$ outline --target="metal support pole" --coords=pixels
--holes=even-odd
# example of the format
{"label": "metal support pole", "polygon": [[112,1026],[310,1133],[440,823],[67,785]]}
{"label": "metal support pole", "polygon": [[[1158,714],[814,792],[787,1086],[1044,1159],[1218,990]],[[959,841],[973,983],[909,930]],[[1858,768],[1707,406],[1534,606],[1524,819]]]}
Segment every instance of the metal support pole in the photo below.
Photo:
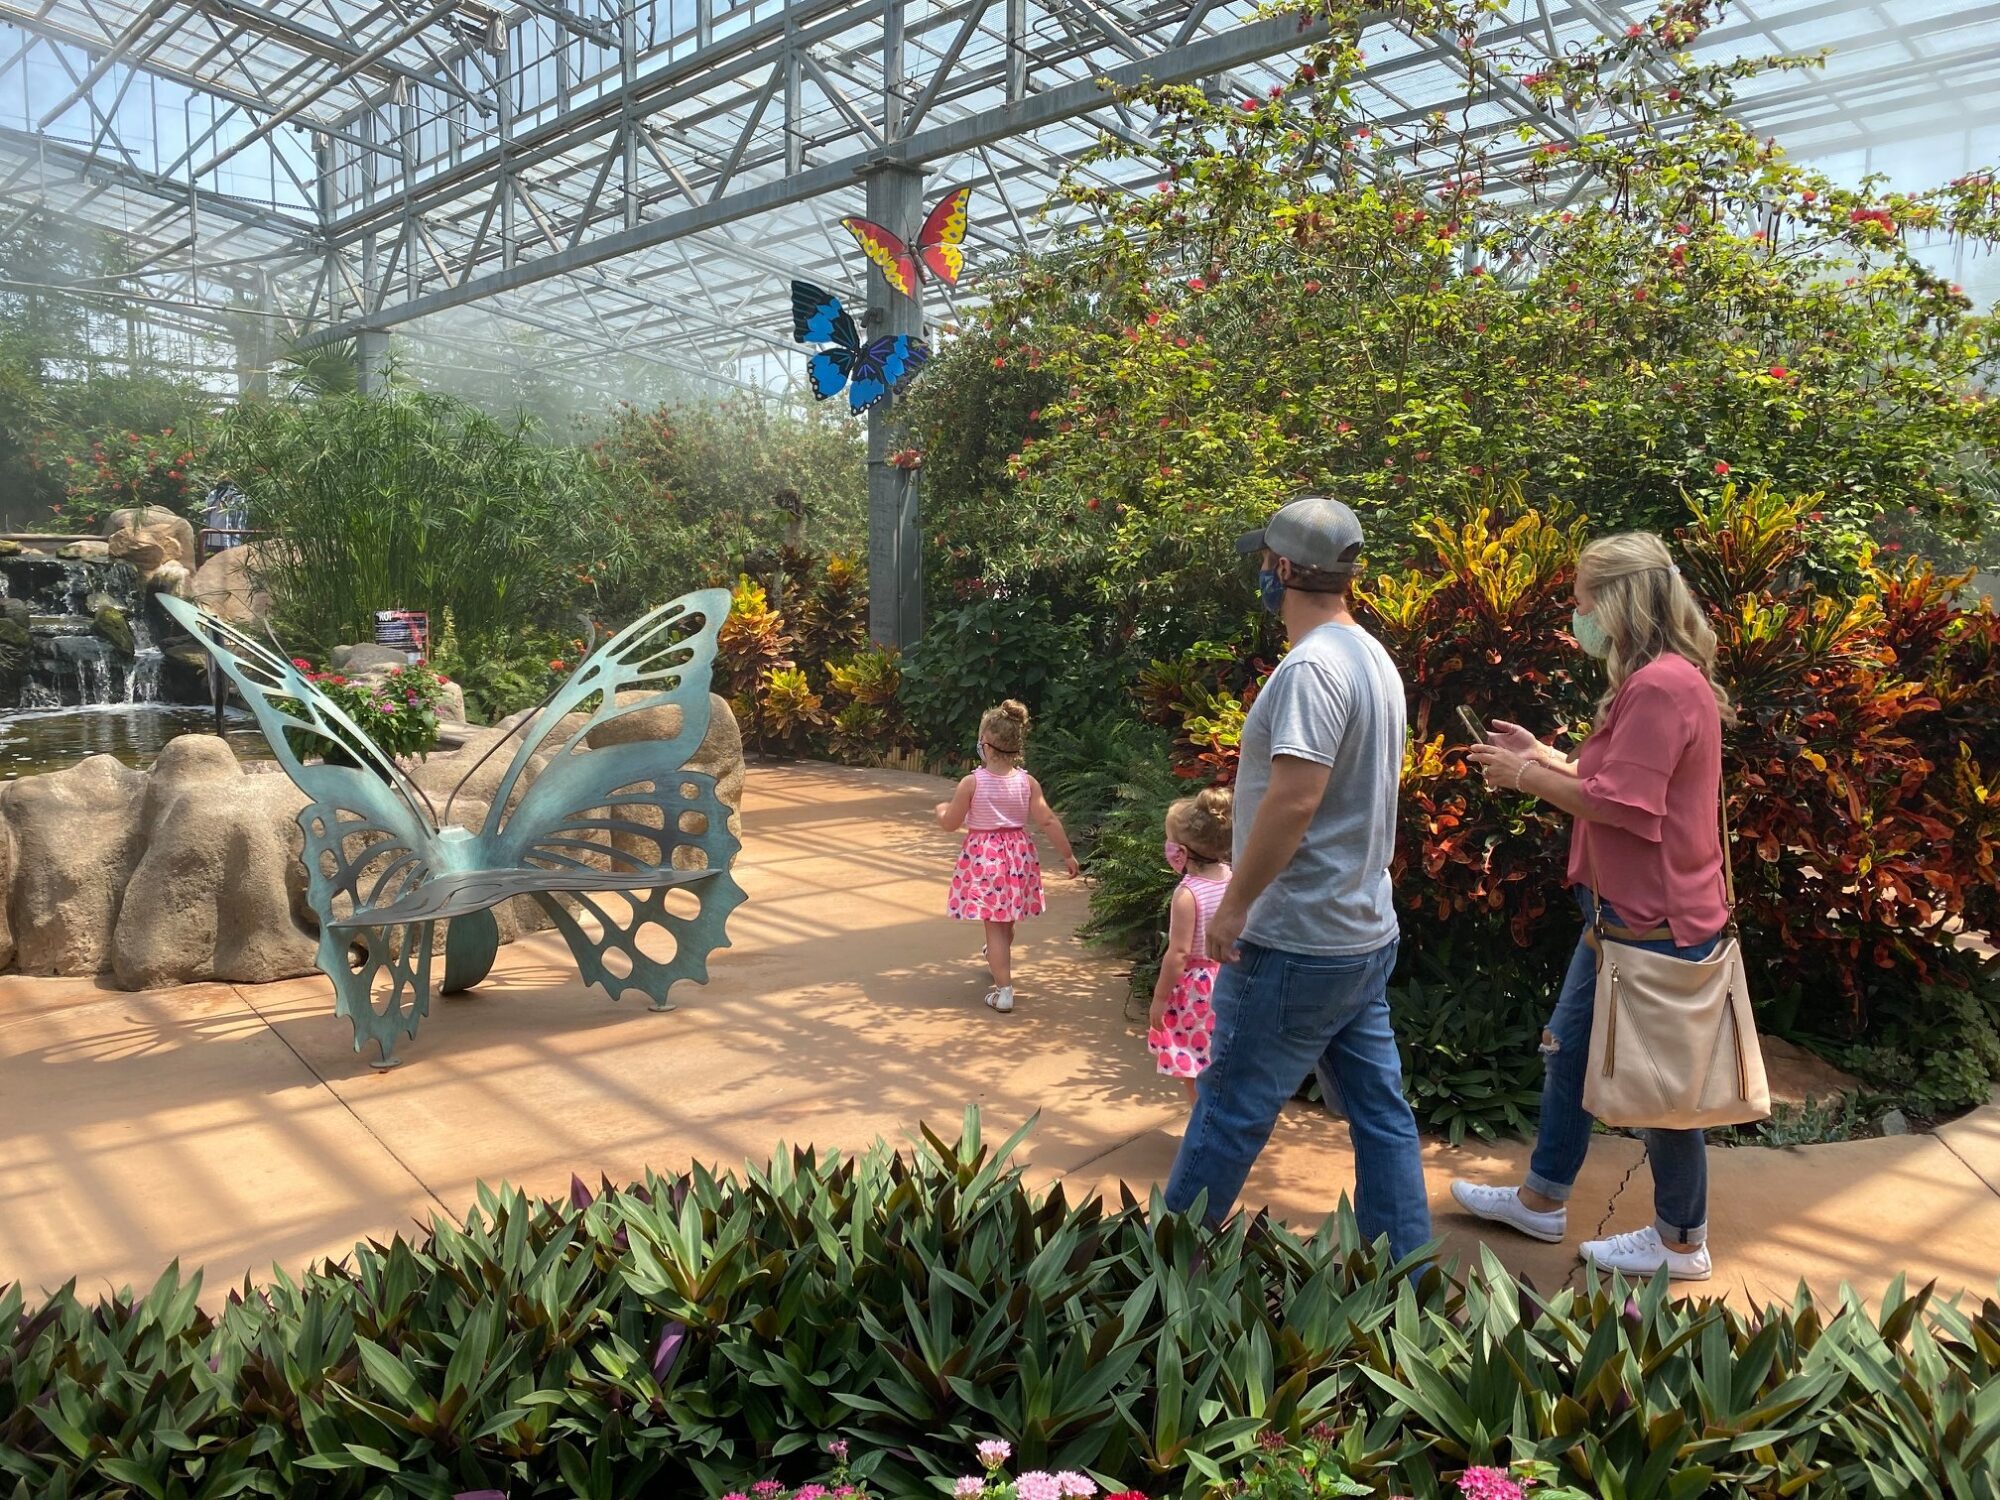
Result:
{"label": "metal support pole", "polygon": [[[906,445],[898,403],[893,398],[869,412],[868,437],[869,512],[869,630],[876,644],[903,650],[921,639],[923,624],[922,562],[916,471],[897,469],[888,458]],[[866,178],[867,217],[901,234],[911,236],[921,215],[922,170],[886,165],[873,169]],[[865,316],[866,338],[922,333],[923,319],[920,304],[889,286],[880,270],[871,264],[867,276],[869,307]]]}
{"label": "metal support pole", "polygon": [[381,394],[386,385],[389,335],[386,329],[371,329],[360,330],[356,338],[357,388],[363,395]]}

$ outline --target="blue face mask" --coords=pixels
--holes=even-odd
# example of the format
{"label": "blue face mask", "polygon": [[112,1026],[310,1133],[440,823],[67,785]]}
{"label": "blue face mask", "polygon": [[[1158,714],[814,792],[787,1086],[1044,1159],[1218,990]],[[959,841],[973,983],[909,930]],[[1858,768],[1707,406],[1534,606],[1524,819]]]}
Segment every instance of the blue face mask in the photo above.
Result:
{"label": "blue face mask", "polygon": [[1601,659],[1609,655],[1612,645],[1612,640],[1595,618],[1594,613],[1587,614],[1580,611],[1574,611],[1572,621],[1572,632],[1580,648],[1588,655]]}
{"label": "blue face mask", "polygon": [[1258,588],[1260,603],[1266,612],[1275,615],[1280,613],[1286,589],[1275,568],[1264,568],[1258,573]]}

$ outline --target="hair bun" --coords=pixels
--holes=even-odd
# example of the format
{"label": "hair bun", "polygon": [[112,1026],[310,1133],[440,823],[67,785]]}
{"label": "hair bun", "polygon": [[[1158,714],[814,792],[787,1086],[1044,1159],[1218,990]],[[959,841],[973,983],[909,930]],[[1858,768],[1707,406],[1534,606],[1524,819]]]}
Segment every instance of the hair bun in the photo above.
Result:
{"label": "hair bun", "polygon": [[1029,725],[1030,715],[1026,706],[1018,700],[1006,700],[1000,706],[1001,713],[1014,720],[1025,729]]}
{"label": "hair bun", "polygon": [[1226,823],[1231,820],[1233,812],[1233,790],[1227,787],[1211,786],[1197,794],[1196,803],[1201,811]]}

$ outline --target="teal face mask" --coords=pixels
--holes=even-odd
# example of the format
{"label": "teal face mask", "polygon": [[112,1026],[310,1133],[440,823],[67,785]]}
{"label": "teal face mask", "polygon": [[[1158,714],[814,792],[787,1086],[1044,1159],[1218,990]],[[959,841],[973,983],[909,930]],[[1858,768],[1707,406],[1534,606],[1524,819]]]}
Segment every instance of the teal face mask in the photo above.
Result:
{"label": "teal face mask", "polygon": [[1609,655],[1612,645],[1611,638],[1597,621],[1593,613],[1589,614],[1574,610],[1572,620],[1572,632],[1580,648],[1588,655],[1601,659]]}

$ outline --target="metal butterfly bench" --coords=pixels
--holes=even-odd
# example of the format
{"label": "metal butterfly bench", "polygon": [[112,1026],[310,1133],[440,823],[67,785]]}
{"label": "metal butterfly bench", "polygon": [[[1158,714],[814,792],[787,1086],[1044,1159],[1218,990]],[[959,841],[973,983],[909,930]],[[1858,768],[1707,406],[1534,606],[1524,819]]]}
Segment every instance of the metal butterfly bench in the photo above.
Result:
{"label": "metal butterfly bench", "polygon": [[[337,1013],[353,1023],[356,1052],[372,1041],[381,1049],[377,1067],[394,1067],[397,1037],[414,1037],[429,1007],[437,923],[445,923],[443,992],[468,990],[490,972],[500,939],[492,908],[519,895],[533,897],[564,938],[584,980],[618,999],[636,989],[665,1011],[671,986],[684,979],[706,982],[708,955],[726,944],[726,918],[745,897],[728,869],[739,848],[712,776],[684,767],[710,729],[709,683],[720,625],[731,607],[727,589],[686,594],[636,621],[589,655],[528,721],[477,830],[450,822],[451,809],[470,776],[507,741],[503,737],[465,774],[438,814],[426,794],[284,655],[189,602],[162,595],[163,606],[205,647],[254,715],[281,767],[308,800],[300,815],[310,904],[320,924],[317,964],[334,984]],[[590,745],[592,733],[625,716],[667,707],[680,709],[679,729],[660,739]],[[646,951],[641,940],[672,945],[667,959]],[[576,712],[582,723],[550,744]],[[594,897],[618,895],[623,913]]]}

